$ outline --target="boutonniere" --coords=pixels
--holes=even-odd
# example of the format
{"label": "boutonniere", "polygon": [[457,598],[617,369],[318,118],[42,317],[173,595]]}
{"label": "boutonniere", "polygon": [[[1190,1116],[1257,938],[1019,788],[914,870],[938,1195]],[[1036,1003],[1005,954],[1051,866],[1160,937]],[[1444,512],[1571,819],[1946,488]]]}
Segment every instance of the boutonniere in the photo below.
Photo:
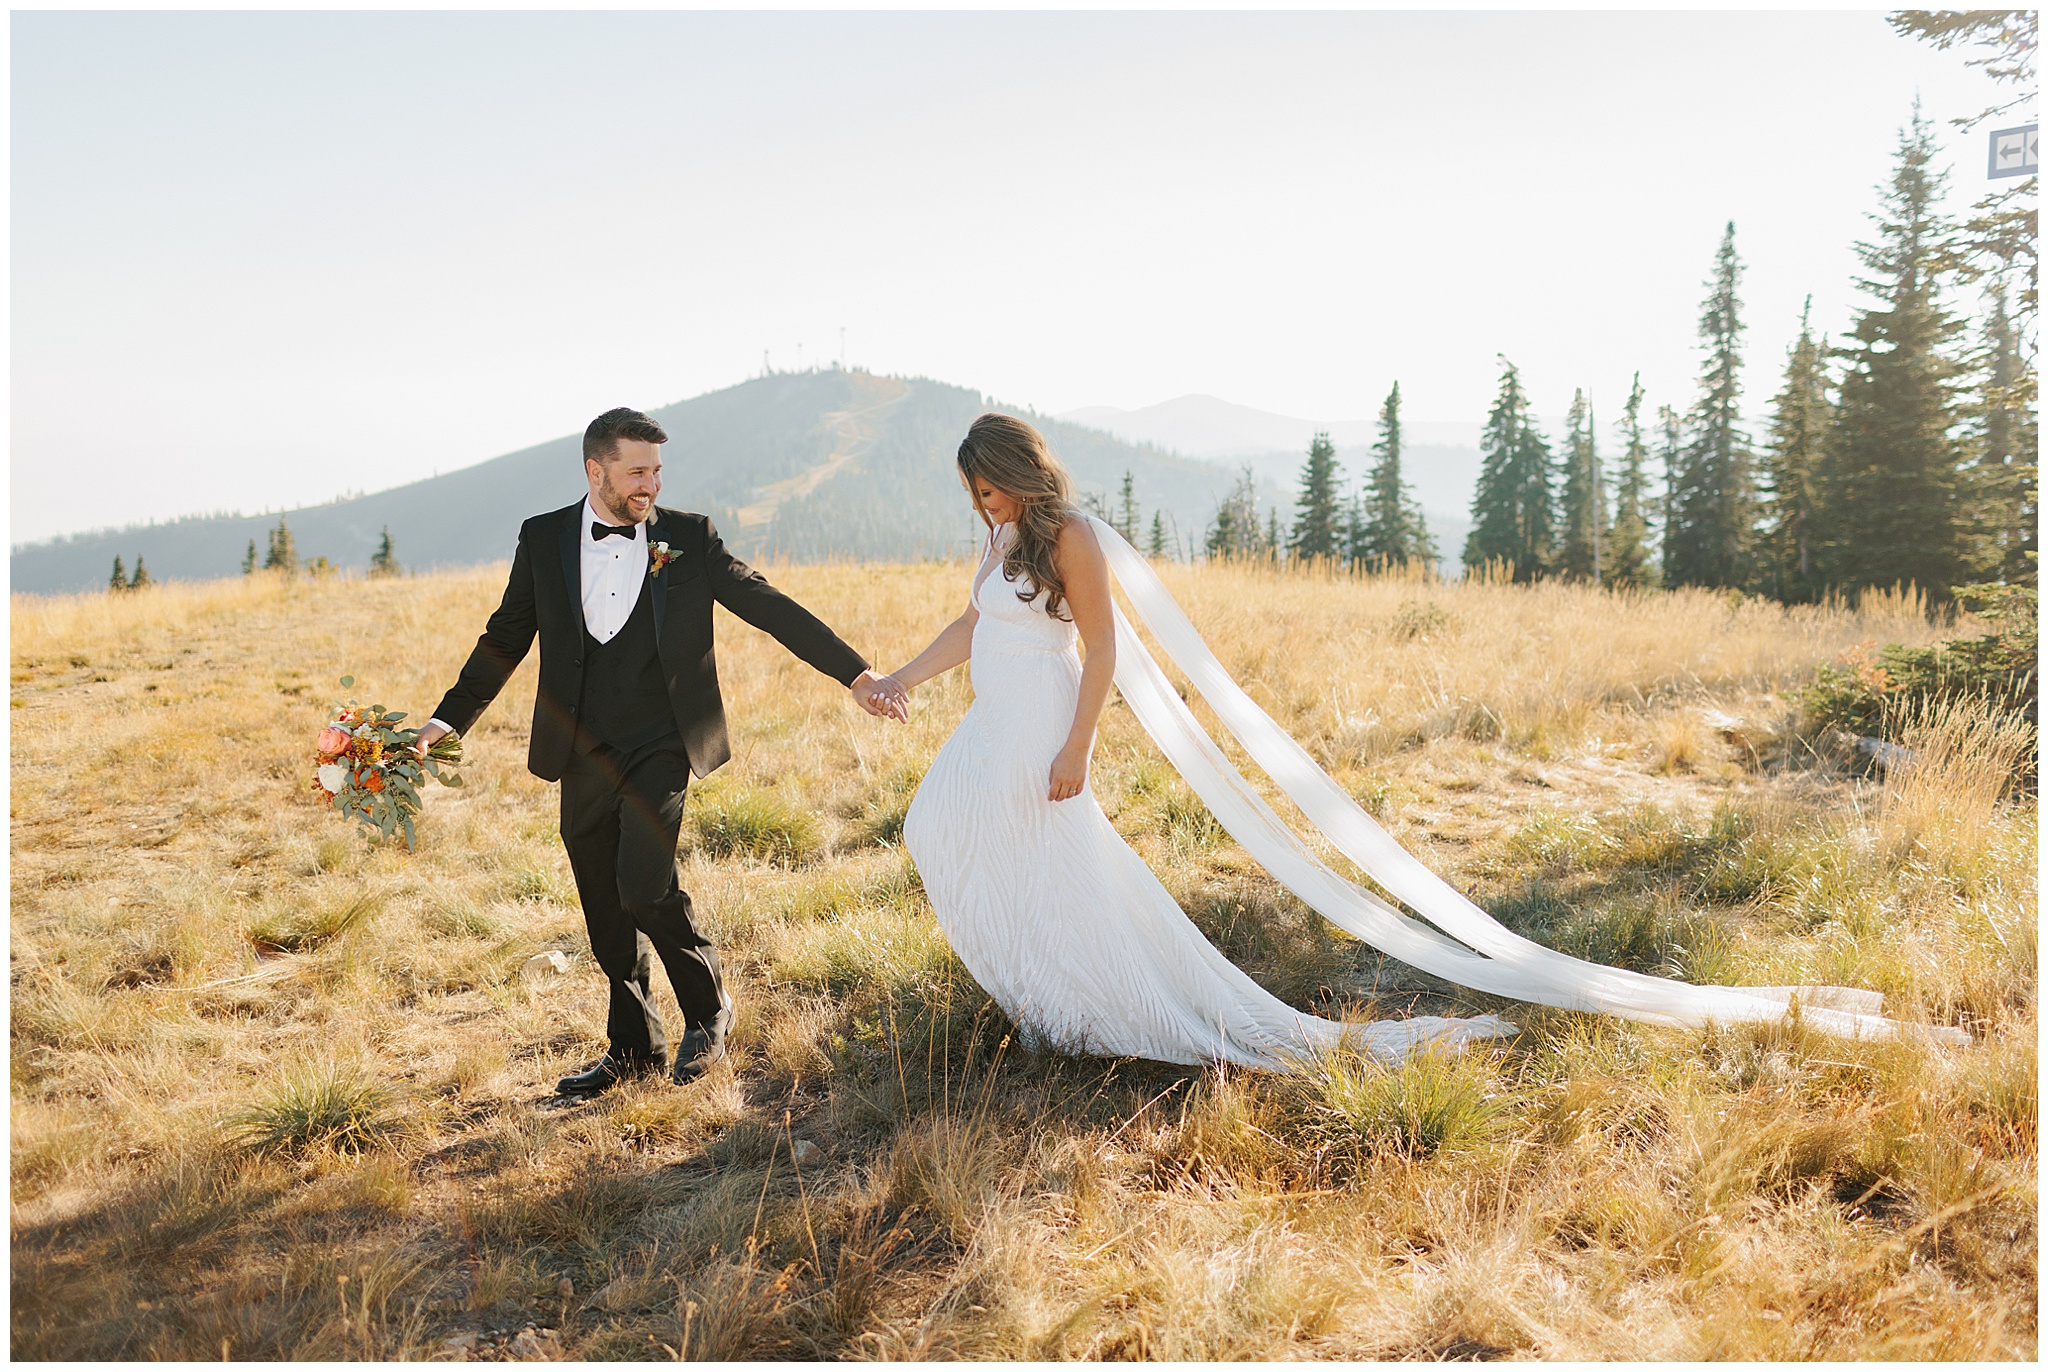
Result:
{"label": "boutonniere", "polygon": [[650,577],[657,576],[676,555],[673,549],[665,542],[653,542],[650,547],[650,562],[649,573]]}

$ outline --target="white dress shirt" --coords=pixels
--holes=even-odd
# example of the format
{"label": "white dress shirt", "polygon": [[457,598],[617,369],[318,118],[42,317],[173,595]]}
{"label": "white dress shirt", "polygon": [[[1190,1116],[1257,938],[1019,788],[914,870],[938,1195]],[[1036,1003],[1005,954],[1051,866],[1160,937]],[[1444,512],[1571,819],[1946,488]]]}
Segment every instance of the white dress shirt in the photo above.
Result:
{"label": "white dress shirt", "polygon": [[580,528],[582,606],[586,628],[599,643],[608,642],[621,631],[637,604],[644,583],[648,580],[649,545],[645,524],[634,524],[631,538],[614,534],[601,540],[592,537],[593,523],[612,524],[609,516],[600,517],[587,496]]}
{"label": "white dress shirt", "polygon": [[[582,509],[580,532],[581,597],[586,628],[600,643],[608,642],[620,632],[636,606],[648,576],[650,556],[646,524],[635,524],[630,538],[615,534],[598,541],[592,534],[593,523],[612,524],[610,517],[600,517],[587,496]],[[435,718],[429,722],[448,730],[446,723]]]}

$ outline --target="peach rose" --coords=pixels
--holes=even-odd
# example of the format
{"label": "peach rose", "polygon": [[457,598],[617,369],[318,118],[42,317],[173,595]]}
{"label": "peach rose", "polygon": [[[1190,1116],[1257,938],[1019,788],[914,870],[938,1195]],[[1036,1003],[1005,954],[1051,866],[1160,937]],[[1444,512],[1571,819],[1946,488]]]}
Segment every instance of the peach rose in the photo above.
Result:
{"label": "peach rose", "polygon": [[347,731],[334,725],[330,725],[322,729],[316,741],[316,750],[324,756],[336,756],[350,747],[351,737]]}

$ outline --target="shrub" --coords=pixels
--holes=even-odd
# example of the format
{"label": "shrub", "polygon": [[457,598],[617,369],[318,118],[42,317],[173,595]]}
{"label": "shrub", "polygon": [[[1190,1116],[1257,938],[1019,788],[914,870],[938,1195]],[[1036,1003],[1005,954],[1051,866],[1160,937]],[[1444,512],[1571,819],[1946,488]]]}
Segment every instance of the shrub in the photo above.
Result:
{"label": "shrub", "polygon": [[[1951,638],[1921,648],[1892,643],[1873,655],[1868,645],[1848,650],[1837,664],[1823,665],[1799,697],[1808,730],[1835,728],[1897,742],[1908,721],[1934,706],[1971,698],[1982,702],[1990,713],[2023,719],[2030,730],[2038,726],[2037,598],[2033,588],[1997,585],[1959,587],[1958,601],[1991,621],[1992,632],[1971,638]],[[2031,749],[2021,765],[2025,775],[2034,775]]]}

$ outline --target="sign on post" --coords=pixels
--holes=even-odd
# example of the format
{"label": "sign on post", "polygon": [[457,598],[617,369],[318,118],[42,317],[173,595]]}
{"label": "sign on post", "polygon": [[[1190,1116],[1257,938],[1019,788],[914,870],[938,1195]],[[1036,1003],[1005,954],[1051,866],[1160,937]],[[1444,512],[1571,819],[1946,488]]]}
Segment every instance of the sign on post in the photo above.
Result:
{"label": "sign on post", "polygon": [[1992,131],[1990,137],[1988,178],[1999,178],[2036,175],[2038,171],[2038,125],[2031,125]]}

